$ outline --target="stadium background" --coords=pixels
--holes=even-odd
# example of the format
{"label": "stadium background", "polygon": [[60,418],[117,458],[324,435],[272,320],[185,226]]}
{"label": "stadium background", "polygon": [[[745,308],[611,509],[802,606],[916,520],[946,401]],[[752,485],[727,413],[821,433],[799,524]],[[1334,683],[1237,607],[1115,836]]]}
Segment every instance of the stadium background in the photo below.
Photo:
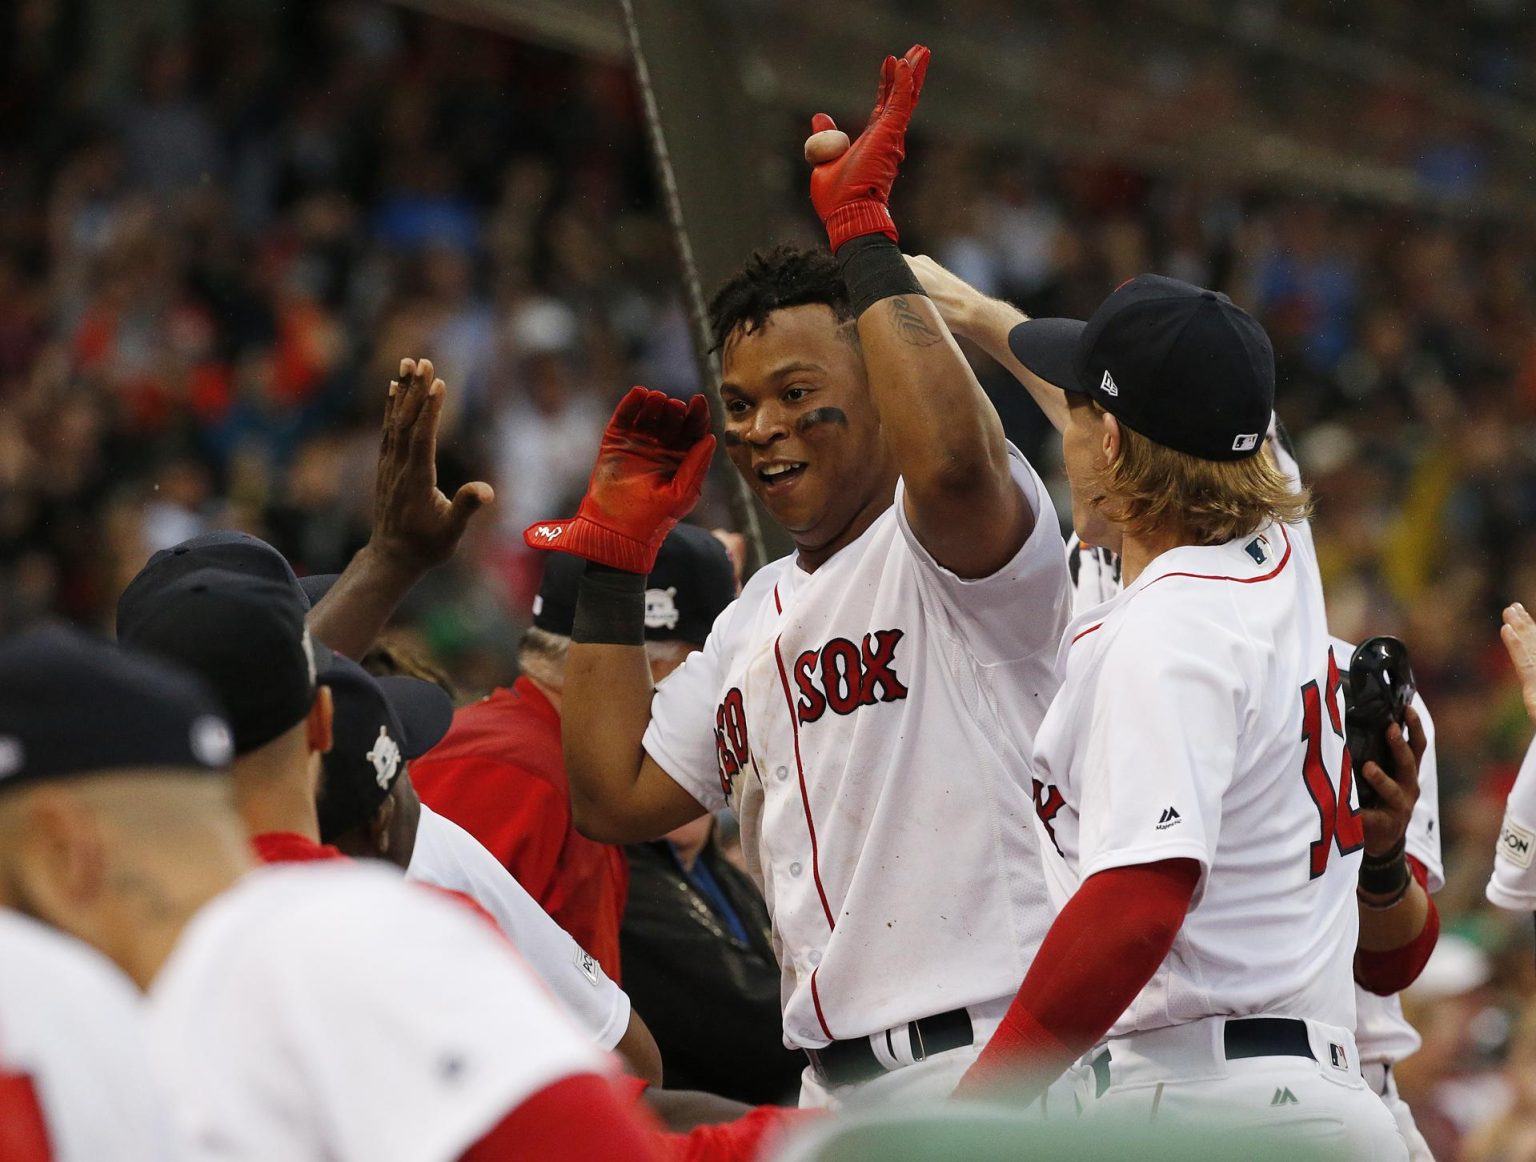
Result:
{"label": "stadium background", "polygon": [[[448,666],[466,699],[506,680],[538,570],[520,545],[523,524],[573,507],[610,405],[633,382],[685,395],[699,386],[677,257],[652,170],[617,3],[192,0],[10,0],[0,13],[0,541],[0,632],[52,615],[109,628],[115,595],[151,551],[211,527],[243,527],[270,539],[306,572],[337,571],[366,537],[379,401],[400,356],[429,355],[452,392],[441,466],[445,484],[483,477],[499,492],[457,560],[421,584],[399,621]],[[754,244],[817,240],[798,155],[809,113],[823,107],[859,125],[871,59],[923,39],[936,61],[896,199],[905,242],[1032,313],[1084,314],[1121,279],[1150,268],[1225,289],[1264,320],[1280,356],[1280,406],[1318,500],[1316,528],[1336,633],[1405,637],[1437,723],[1447,870],[1442,951],[1407,1003],[1427,1042],[1397,1076],[1439,1158],[1476,1157],[1476,1133],[1507,1110],[1536,1122],[1536,1022],[1530,924],[1481,903],[1505,793],[1531,732],[1496,632],[1501,604],[1536,600],[1536,227],[1527,195],[1536,152],[1536,15],[1523,0],[1248,1],[646,0],[640,12],[707,285]],[[1056,445],[1020,390],[979,364],[1015,441],[1060,485]],[[723,480],[715,479],[700,519],[726,523]]]}

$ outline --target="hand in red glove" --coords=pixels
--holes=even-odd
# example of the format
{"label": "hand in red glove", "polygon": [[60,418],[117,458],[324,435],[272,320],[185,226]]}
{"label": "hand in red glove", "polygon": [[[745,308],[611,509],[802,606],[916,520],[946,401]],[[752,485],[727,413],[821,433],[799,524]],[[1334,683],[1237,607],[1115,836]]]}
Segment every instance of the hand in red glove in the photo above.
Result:
{"label": "hand in red glove", "polygon": [[838,131],[831,116],[820,112],[812,118],[813,135],[806,143],[806,158],[815,165],[811,178],[811,200],[827,229],[833,252],[852,238],[882,232],[894,242],[899,238],[887,205],[890,190],[905,154],[904,139],[909,121],[917,103],[931,54],[925,46],[913,46],[902,59],[888,56],[883,65],[875,109],[859,138],[843,151],[846,136]]}
{"label": "hand in red glove", "polygon": [[525,544],[534,549],[563,551],[622,570],[649,575],[664,537],[697,503],[715,446],[706,397],[697,394],[686,404],[662,393],[635,386],[618,405],[603,434],[595,466],[585,496],[574,519],[536,523],[524,531]]}

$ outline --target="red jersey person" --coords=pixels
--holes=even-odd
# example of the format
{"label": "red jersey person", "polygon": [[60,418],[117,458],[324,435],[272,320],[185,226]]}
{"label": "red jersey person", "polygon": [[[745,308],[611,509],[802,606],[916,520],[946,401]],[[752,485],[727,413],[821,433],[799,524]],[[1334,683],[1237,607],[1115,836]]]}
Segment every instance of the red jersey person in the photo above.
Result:
{"label": "red jersey person", "polygon": [[[628,885],[628,866],[621,847],[587,840],[574,826],[562,750],[560,708],[577,588],[585,562],[564,554],[551,554],[535,605],[533,623],[519,647],[520,678],[481,701],[458,711],[447,737],[410,767],[421,801],[471,833],[504,864],[529,893],[595,959],[610,978],[619,979],[619,931]],[[652,673],[658,682],[703,643],[715,618],[734,598],[734,572],[725,549],[713,535],[695,526],[679,526],[665,539],[646,587],[646,640]]]}

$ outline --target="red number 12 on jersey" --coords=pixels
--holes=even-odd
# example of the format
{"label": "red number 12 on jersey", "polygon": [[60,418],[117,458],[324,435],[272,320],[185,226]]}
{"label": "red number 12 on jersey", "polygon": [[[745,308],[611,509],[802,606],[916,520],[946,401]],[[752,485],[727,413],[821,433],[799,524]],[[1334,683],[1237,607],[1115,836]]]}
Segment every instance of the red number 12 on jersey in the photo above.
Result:
{"label": "red number 12 on jersey", "polygon": [[[1329,648],[1325,697],[1320,698],[1317,681],[1310,681],[1301,688],[1303,712],[1302,736],[1306,746],[1303,769],[1304,782],[1319,812],[1320,836],[1310,846],[1310,878],[1315,879],[1325,872],[1332,849],[1336,846],[1341,856],[1349,854],[1364,847],[1364,832],[1359,813],[1353,806],[1352,763],[1344,734],[1339,704],[1340,674],[1333,651]],[[1322,706],[1325,700],[1332,732],[1338,738],[1341,755],[1337,792],[1323,755]]]}

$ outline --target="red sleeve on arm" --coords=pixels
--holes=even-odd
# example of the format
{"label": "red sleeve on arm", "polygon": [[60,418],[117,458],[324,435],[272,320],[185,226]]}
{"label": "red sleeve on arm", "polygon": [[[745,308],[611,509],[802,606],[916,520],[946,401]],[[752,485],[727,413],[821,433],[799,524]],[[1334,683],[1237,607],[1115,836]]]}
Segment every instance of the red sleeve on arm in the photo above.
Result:
{"label": "red sleeve on arm", "polygon": [[793,1109],[761,1105],[729,1123],[699,1126],[686,1133],[669,1133],[664,1136],[668,1157],[674,1162],[748,1162],[766,1156],[769,1142],[781,1133],[808,1120],[825,1116],[828,1111],[816,1109]]}
{"label": "red sleeve on arm", "polygon": [[[1098,872],[1083,883],[1054,922],[998,1030],[959,1084],[955,1096],[975,1098],[1022,1071],[1034,1073],[1024,1096],[1031,1098],[1104,1035],[1163,963],[1180,929],[1199,880],[1199,863],[1187,858]],[[1019,1087],[1012,1086],[1009,1096],[1020,1096]]]}
{"label": "red sleeve on arm", "polygon": [[45,1118],[30,1075],[0,1072],[0,1158],[12,1162],[51,1162],[54,1156],[51,1151]]}
{"label": "red sleeve on arm", "polygon": [[593,1158],[655,1162],[667,1157],[658,1127],[623,1102],[606,1079],[589,1073],[566,1078],[541,1090],[514,1109],[459,1158],[459,1162],[566,1162],[570,1159]]}
{"label": "red sleeve on arm", "polygon": [[1438,912],[1432,895],[1428,895],[1426,867],[1410,855],[1407,860],[1414,878],[1426,892],[1428,908],[1423,928],[1415,938],[1397,949],[1382,951],[1356,950],[1354,962],[1354,978],[1360,986],[1377,995],[1389,996],[1401,991],[1418,978],[1436,946],[1440,928]]}

